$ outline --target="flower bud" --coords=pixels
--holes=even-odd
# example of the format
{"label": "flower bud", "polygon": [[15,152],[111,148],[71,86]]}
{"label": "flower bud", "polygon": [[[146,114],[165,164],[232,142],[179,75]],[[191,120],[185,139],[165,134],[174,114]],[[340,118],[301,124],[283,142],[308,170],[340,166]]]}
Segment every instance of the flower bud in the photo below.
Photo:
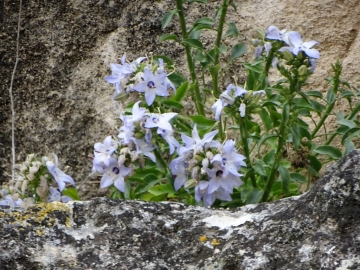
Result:
{"label": "flower bud", "polygon": [[198,182],[196,180],[192,179],[191,179],[187,181],[184,186],[185,189],[189,189],[196,186]]}
{"label": "flower bud", "polygon": [[259,39],[264,40],[265,38],[265,32],[264,30],[260,28],[256,28],[255,31],[256,35]]}
{"label": "flower bud", "polygon": [[208,151],[206,153],[206,158],[207,156],[208,160],[212,160],[214,156],[214,154],[212,152]]}
{"label": "flower bud", "polygon": [[298,70],[298,74],[301,76],[307,75],[308,73],[308,68],[304,65],[303,65],[299,67]]}
{"label": "flower bud", "polygon": [[241,117],[245,117],[246,107],[247,106],[243,103],[242,102],[239,108],[240,115]]}
{"label": "flower bud", "polygon": [[17,201],[19,199],[19,195],[20,194],[16,193],[12,195],[12,199],[15,201]]}
{"label": "flower bud", "polygon": [[197,166],[193,168],[192,171],[192,178],[194,179],[198,179],[198,177],[199,167]]}
{"label": "flower bud", "polygon": [[125,155],[123,154],[121,154],[118,159],[118,162],[120,166],[124,164],[125,160]]}
{"label": "flower bud", "polygon": [[140,139],[144,137],[144,133],[140,132],[136,132],[138,133],[135,133],[134,137],[137,139]]}
{"label": "flower bud", "polygon": [[253,92],[254,91],[251,90],[247,91],[247,92],[244,97],[245,102],[246,101],[252,98],[253,94]]}
{"label": "flower bud", "polygon": [[285,50],[281,53],[283,53],[283,56],[285,60],[290,61],[294,59],[294,57],[293,53],[287,50]]}
{"label": "flower bud", "polygon": [[203,157],[199,155],[195,155],[194,157],[197,162],[201,162],[203,158]]}

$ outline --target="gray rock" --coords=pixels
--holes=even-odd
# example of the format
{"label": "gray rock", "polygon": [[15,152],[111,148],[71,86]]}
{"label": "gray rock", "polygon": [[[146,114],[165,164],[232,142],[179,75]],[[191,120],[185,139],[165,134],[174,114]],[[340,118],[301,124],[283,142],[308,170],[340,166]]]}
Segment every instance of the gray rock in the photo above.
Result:
{"label": "gray rock", "polygon": [[136,201],[111,200],[106,198],[96,198],[89,201],[66,203],[53,203],[22,209],[0,209],[0,269],[7,269],[250,269],[360,269],[360,150],[357,150],[330,166],[325,176],[312,187],[310,191],[301,196],[258,205],[252,205],[232,210],[217,210],[183,205],[178,203],[152,203]]}

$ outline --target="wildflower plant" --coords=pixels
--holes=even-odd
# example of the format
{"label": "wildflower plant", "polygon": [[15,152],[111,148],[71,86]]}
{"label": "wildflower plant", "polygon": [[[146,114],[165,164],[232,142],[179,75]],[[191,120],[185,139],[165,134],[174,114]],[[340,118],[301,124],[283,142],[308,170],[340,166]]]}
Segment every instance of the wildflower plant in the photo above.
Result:
{"label": "wildflower plant", "polygon": [[58,167],[58,158],[55,154],[50,158],[46,156],[40,158],[34,154],[29,154],[24,162],[20,164],[16,164],[16,172],[14,180],[2,186],[0,193],[0,205],[15,206],[22,206],[42,202],[47,202],[58,201],[67,202],[71,200],[79,200],[78,194],[75,188],[68,185],[75,186],[75,183],[73,179]]}
{"label": "wildflower plant", "polygon": [[[150,201],[176,201],[207,206],[223,206],[234,207],[297,195],[309,188],[312,180],[318,177],[323,164],[337,159],[355,148],[353,141],[360,133],[359,123],[355,118],[360,109],[360,104],[353,106],[355,97],[360,95],[359,89],[351,86],[340,78],[342,67],[339,61],[332,65],[334,76],[327,79],[330,87],[325,98],[320,91],[310,90],[307,81],[316,67],[316,62],[320,57],[317,40],[304,42],[300,32],[281,30],[271,25],[265,30],[256,29],[257,37],[252,42],[256,50],[253,62],[243,62],[246,78],[245,85],[238,85],[236,80],[230,85],[220,85],[222,79],[233,63],[247,52],[247,46],[244,41],[231,46],[225,44],[226,39],[238,39],[239,31],[234,23],[225,21],[228,8],[236,8],[232,0],[224,0],[212,18],[208,17],[198,18],[192,26],[186,23],[183,6],[207,2],[203,0],[191,1],[176,0],[176,8],[165,14],[161,24],[165,29],[176,14],[180,24],[181,34],[166,34],[159,38],[161,42],[171,40],[184,46],[190,77],[189,81],[176,70],[172,61],[167,56],[143,56],[131,62],[127,61],[125,53],[120,64],[110,64],[112,73],[104,79],[115,86],[113,98],[116,102],[122,101],[127,106],[119,116],[120,124],[117,136],[107,136],[103,143],[96,143],[94,147],[93,172],[101,177],[100,188],[109,187],[111,198],[138,199]],[[333,112],[336,101],[343,98],[347,100],[351,109],[351,113]],[[217,31],[215,44],[205,46],[201,40],[203,31]],[[325,124],[329,115],[336,115],[339,126],[335,131],[328,131]],[[188,96],[193,103],[197,114],[191,115],[184,109],[183,102]],[[274,83],[269,82],[269,69],[277,69],[282,78]],[[337,136],[341,137],[342,151],[331,144]],[[205,83],[205,76],[211,76],[211,90]]]}

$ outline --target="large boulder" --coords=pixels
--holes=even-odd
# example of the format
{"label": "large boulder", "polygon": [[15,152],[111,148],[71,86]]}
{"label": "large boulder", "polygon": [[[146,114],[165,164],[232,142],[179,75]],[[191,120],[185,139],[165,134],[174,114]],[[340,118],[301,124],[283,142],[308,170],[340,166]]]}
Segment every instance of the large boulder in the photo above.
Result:
{"label": "large boulder", "polygon": [[153,203],[134,201],[111,200],[106,198],[98,198],[82,202],[43,204],[25,209],[0,209],[0,269],[180,269],[333,269],[360,269],[360,151],[357,150],[330,166],[325,176],[313,186],[309,192],[303,195],[274,202],[247,206],[233,210],[211,209],[189,206],[177,203]]}
{"label": "large boulder", "polygon": [[[158,43],[159,37],[166,32],[180,32],[175,19],[165,31],[161,29],[161,20],[166,11],[174,8],[174,1],[136,0],[84,0],[80,1],[68,0],[47,1],[39,0],[23,1],[21,17],[20,46],[20,61],[16,70],[13,91],[16,115],[15,135],[17,162],[22,161],[26,155],[33,152],[41,154],[57,153],[61,161],[70,167],[68,172],[77,181],[86,181],[91,169],[91,163],[87,156],[93,152],[93,144],[102,140],[114,129],[117,113],[111,101],[113,87],[104,81],[104,76],[110,73],[109,66],[110,62],[117,62],[125,51],[130,60],[150,53],[167,55],[174,59],[179,69],[185,71],[184,50],[173,43]],[[231,40],[230,45],[243,40],[250,41],[256,27],[265,28],[272,24],[285,29],[301,31],[306,40],[314,39],[320,42],[321,57],[316,71],[311,80],[319,90],[326,91],[324,78],[331,74],[330,64],[341,58],[344,64],[344,77],[353,83],[359,78],[360,70],[359,52],[360,46],[358,27],[360,21],[358,0],[334,1],[291,0],[275,0],[267,2],[259,1],[234,1],[238,7],[237,12],[230,7],[227,21],[236,23],[242,35],[236,40]],[[0,183],[8,180],[6,174],[11,172],[11,111],[8,91],[15,61],[15,57],[19,4],[19,0],[5,0],[0,2],[0,88],[2,92],[0,96]],[[223,1],[209,1],[209,5],[193,4],[186,7],[186,13],[191,23],[201,16],[213,16],[215,8]],[[225,88],[233,74],[244,76],[240,59],[221,85]],[[90,194],[94,196],[94,191],[88,193],[84,188],[95,190],[99,184],[90,185],[88,182],[82,186],[82,195]],[[206,44],[215,37],[215,32],[206,32],[203,37]],[[347,102],[337,106],[345,111],[349,110]],[[247,56],[251,60],[254,52],[250,50]],[[331,130],[334,124],[330,122],[327,129]]]}

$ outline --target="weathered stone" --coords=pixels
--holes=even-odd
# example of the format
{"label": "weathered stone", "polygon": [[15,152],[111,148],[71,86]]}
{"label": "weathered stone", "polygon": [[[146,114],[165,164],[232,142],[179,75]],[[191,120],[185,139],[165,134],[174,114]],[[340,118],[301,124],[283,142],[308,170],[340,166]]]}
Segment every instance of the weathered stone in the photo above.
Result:
{"label": "weathered stone", "polygon": [[52,203],[24,209],[0,209],[0,269],[180,269],[352,269],[360,269],[360,150],[357,150],[330,166],[325,176],[313,186],[309,192],[301,196],[259,205],[251,205],[233,210],[218,210],[187,206],[176,203],[152,203],[136,201],[111,200],[106,198],[95,198],[90,201],[67,203]]}
{"label": "weathered stone", "polygon": [[[93,143],[102,141],[114,129],[114,120],[117,115],[114,111],[111,99],[113,87],[102,80],[109,72],[109,63],[117,61],[126,51],[130,60],[150,52],[167,55],[174,59],[179,69],[185,71],[184,50],[174,43],[158,43],[159,37],[166,32],[180,33],[174,20],[165,31],[161,29],[161,19],[166,12],[174,8],[174,1],[136,0],[61,0],[53,1],[33,0],[23,2],[20,37],[20,61],[15,74],[14,93],[16,116],[16,139],[17,161],[22,161],[26,155],[33,152],[41,154],[57,153],[62,164],[70,165],[69,173],[78,182],[85,180],[91,170],[91,164],[87,156],[93,152]],[[344,77],[352,82],[358,80],[360,72],[359,59],[360,40],[358,32],[360,6],[358,0],[336,1],[290,0],[273,0],[265,4],[259,0],[246,1],[234,1],[238,7],[237,11],[229,8],[228,21],[236,23],[241,33],[240,38],[230,40],[228,44],[233,44],[245,40],[250,40],[256,27],[265,28],[272,24],[282,28],[299,31],[305,36],[305,40],[315,39],[321,43],[318,47],[321,54],[317,69],[311,78],[312,86],[324,92],[326,91],[324,78],[330,75],[330,63],[334,63],[337,58],[344,61]],[[8,180],[4,173],[10,173],[11,163],[11,112],[8,92],[12,72],[15,61],[16,40],[19,5],[19,0],[5,0],[0,2],[0,102],[0,183]],[[190,23],[203,16],[213,16],[215,8],[222,1],[208,1],[209,5],[192,4],[185,9]],[[244,77],[240,59],[228,73],[222,84],[223,89],[229,83],[232,75]],[[98,184],[91,185],[87,183],[82,186],[81,194],[85,196],[98,188]],[[215,34],[212,30],[204,33],[203,39],[208,47]],[[338,102],[337,106],[345,112],[350,111],[346,100]],[[330,119],[328,131],[332,129],[337,119]],[[250,50],[247,56],[249,60],[253,58],[253,51]]]}

